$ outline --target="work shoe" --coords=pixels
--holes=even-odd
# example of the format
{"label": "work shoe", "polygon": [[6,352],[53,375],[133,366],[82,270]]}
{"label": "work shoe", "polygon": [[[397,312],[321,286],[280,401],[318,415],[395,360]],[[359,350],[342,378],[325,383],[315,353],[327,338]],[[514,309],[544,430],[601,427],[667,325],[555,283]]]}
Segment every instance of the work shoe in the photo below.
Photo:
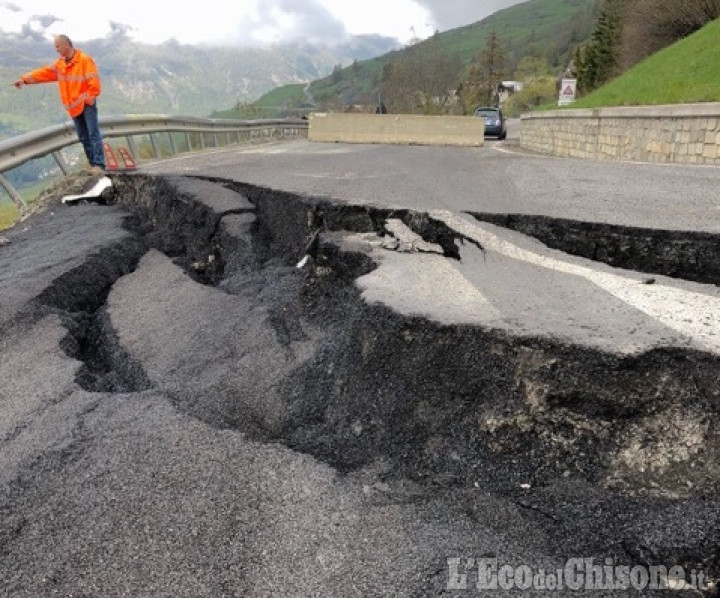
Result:
{"label": "work shoe", "polygon": [[93,175],[104,175],[106,170],[102,167],[98,165],[93,165],[87,170],[88,174]]}

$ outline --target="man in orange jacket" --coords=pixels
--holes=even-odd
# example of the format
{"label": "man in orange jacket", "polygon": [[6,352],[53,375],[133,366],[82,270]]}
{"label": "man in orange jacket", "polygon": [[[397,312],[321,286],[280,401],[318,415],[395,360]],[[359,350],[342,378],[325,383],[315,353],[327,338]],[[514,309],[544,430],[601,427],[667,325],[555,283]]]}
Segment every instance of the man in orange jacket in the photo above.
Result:
{"label": "man in orange jacket", "polygon": [[54,40],[55,49],[61,57],[52,64],[23,75],[14,82],[16,88],[31,84],[57,81],[61,98],[65,108],[73,120],[77,133],[93,172],[99,173],[105,171],[105,163],[102,139],[98,121],[97,98],[100,94],[101,88],[99,73],[95,63],[90,56],[75,48],[68,35],[57,35]]}

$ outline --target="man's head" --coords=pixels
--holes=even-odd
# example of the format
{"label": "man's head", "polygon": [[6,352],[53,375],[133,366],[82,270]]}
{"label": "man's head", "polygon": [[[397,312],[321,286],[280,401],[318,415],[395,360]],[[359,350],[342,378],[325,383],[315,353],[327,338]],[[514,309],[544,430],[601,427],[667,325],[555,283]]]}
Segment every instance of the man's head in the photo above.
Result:
{"label": "man's head", "polygon": [[57,35],[54,39],[55,48],[58,53],[59,54],[67,59],[71,57],[74,51],[73,45],[71,40],[67,35],[61,34],[62,35]]}

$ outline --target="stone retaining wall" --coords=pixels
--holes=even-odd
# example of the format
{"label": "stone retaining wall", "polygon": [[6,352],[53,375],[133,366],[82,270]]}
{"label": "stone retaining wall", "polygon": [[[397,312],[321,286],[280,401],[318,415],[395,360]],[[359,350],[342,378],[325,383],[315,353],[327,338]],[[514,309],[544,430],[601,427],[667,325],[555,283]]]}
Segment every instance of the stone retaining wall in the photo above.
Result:
{"label": "stone retaining wall", "polygon": [[720,165],[720,103],[707,103],[667,106],[620,107],[597,109],[560,110],[522,115],[521,148],[557,156],[568,157]]}

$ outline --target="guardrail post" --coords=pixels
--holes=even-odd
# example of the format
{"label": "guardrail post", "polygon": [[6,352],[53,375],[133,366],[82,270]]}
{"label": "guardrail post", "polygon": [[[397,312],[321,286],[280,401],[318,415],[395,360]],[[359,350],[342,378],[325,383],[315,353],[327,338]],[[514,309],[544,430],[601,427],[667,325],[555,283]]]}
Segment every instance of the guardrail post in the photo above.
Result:
{"label": "guardrail post", "polygon": [[151,133],[149,136],[150,138],[153,154],[153,155],[155,159],[159,159],[160,156],[157,144],[155,137],[155,135]]}
{"label": "guardrail post", "polygon": [[20,210],[26,209],[27,205],[23,198],[19,195],[10,182],[4,175],[0,174],[0,184],[5,190],[8,194],[10,198]]}
{"label": "guardrail post", "polygon": [[214,143],[214,147],[219,147],[219,140],[218,135],[217,133],[213,133]]}
{"label": "guardrail post", "polygon": [[133,136],[128,136],[124,139],[126,139],[127,146],[130,153],[134,158],[137,162],[138,156],[134,141],[132,137]]}
{"label": "guardrail post", "polygon": [[60,151],[56,151],[52,153],[54,160],[62,172],[65,177],[69,174],[69,168],[65,160]]}
{"label": "guardrail post", "polygon": [[192,152],[192,146],[190,137],[189,133],[185,132],[185,137],[188,154]]}
{"label": "guardrail post", "polygon": [[176,155],[176,149],[174,141],[172,132],[168,132],[168,133],[171,155]]}

